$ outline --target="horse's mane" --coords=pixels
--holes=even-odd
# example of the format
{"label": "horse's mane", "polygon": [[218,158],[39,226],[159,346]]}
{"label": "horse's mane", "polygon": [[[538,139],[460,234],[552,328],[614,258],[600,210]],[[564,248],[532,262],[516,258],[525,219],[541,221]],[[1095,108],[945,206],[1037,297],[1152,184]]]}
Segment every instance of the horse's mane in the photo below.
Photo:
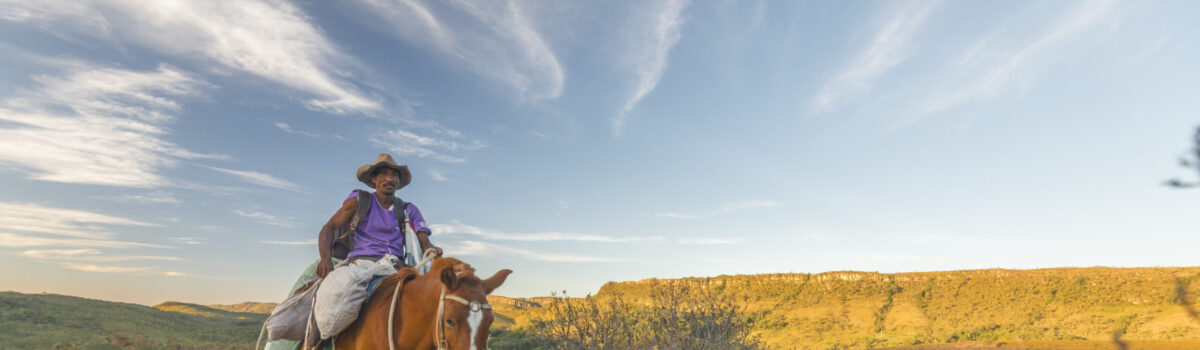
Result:
{"label": "horse's mane", "polygon": [[446,269],[453,269],[458,277],[460,283],[464,283],[468,285],[477,285],[481,283],[481,279],[475,275],[476,269],[466,263],[454,258],[440,258],[434,260],[427,274],[431,274],[440,275]]}
{"label": "horse's mane", "polygon": [[[433,261],[429,270],[426,274],[437,276],[444,270],[448,268],[455,269],[456,267],[461,282],[469,284],[476,284],[482,282],[474,273],[476,271],[472,266],[454,258],[438,258]],[[384,278],[380,283],[376,290],[389,290],[394,289],[397,283],[405,283],[417,277],[418,275],[414,267],[401,267],[397,272]]]}
{"label": "horse's mane", "polygon": [[405,283],[417,277],[419,275],[414,267],[402,267],[393,274],[385,277],[379,283],[375,290],[380,291],[380,290],[389,291],[394,288],[399,283]]}

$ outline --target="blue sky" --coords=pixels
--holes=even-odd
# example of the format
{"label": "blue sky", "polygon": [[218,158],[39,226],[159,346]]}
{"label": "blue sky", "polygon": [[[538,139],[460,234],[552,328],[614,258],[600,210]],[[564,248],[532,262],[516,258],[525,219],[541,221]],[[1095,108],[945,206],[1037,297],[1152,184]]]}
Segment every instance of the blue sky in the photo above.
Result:
{"label": "blue sky", "polygon": [[488,274],[505,267],[515,271],[497,295],[591,294],[607,281],[731,274],[857,270],[889,272],[992,268],[1197,265],[1196,192],[1164,188],[1164,179],[1194,176],[1176,165],[1200,119],[1200,46],[1195,1],[826,2],[764,1],[561,2],[288,1],[0,1],[0,265],[0,290],[58,293],[148,304],[169,300],[208,303],[280,300],[303,267],[315,260],[317,230],[355,187],[354,169],[386,151],[414,170],[414,182],[398,194],[419,205],[435,231],[432,241]]}

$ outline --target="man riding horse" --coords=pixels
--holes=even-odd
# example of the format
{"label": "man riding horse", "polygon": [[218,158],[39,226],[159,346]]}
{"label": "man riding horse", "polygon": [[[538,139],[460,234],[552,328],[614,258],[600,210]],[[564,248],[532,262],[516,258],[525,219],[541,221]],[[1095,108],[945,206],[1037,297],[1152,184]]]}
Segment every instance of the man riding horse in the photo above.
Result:
{"label": "man riding horse", "polygon": [[[395,192],[409,184],[413,176],[406,165],[398,165],[388,153],[381,153],[373,163],[361,166],[356,173],[357,179],[376,191],[371,194],[370,208],[361,224],[350,222],[358,211],[360,200],[356,197],[365,195],[365,191],[353,191],[340,208],[321,229],[319,236],[319,248],[320,258],[317,269],[317,276],[326,277],[334,268],[332,261],[334,242],[334,232],[337,228],[352,225],[353,229],[353,247],[346,256],[349,261],[364,260],[377,261],[389,254],[403,259],[406,254],[418,254],[433,249],[439,257],[443,251],[429,242],[430,232],[416,204],[400,202],[400,208],[396,208]],[[405,215],[416,235],[420,248],[420,252],[404,252],[405,240],[402,222]],[[398,217],[397,209],[403,212]]]}
{"label": "man riding horse", "polygon": [[[429,242],[430,231],[417,207],[396,197],[394,193],[411,182],[412,175],[407,166],[397,164],[389,154],[381,153],[374,162],[360,167],[356,174],[357,179],[377,191],[370,193],[356,189],[322,228],[319,235],[319,260],[305,272],[293,288],[293,295],[273,311],[263,328],[272,332],[268,349],[289,348],[303,344],[312,348],[335,336],[339,348],[356,349],[410,348],[475,349],[486,346],[492,317],[486,297],[506,279],[511,270],[502,270],[487,279],[478,278],[471,266],[454,258],[440,258],[442,250]],[[310,315],[305,327],[294,328],[296,315]],[[369,293],[370,286],[375,286],[390,293]],[[311,312],[296,313],[302,306],[311,303]],[[429,273],[422,275],[420,269],[427,261]],[[405,236],[410,225],[414,235]],[[301,343],[283,341],[307,339]],[[410,245],[415,239],[419,248]]]}

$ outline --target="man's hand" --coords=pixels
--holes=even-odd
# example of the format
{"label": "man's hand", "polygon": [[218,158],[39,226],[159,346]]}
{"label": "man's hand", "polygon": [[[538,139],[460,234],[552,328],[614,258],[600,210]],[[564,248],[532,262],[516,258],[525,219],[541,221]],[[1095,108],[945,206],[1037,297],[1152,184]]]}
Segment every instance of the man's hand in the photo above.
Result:
{"label": "man's hand", "polygon": [[324,259],[317,265],[317,275],[322,278],[326,277],[327,274],[334,269],[332,261],[328,259]]}
{"label": "man's hand", "polygon": [[435,251],[437,257],[442,257],[443,252],[441,248],[433,245],[429,240],[429,233],[425,231],[421,231],[416,233],[416,237],[418,238],[418,243],[422,250],[421,253],[421,257],[423,258],[425,252],[431,249]]}

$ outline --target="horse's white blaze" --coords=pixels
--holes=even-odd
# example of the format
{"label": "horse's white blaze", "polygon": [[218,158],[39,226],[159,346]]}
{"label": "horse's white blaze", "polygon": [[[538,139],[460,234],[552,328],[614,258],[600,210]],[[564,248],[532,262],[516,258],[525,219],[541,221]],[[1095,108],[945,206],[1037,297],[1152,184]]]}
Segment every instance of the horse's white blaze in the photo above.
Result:
{"label": "horse's white blaze", "polygon": [[470,332],[471,346],[471,350],[478,350],[478,349],[475,343],[476,341],[476,336],[480,325],[483,319],[483,313],[481,309],[477,311],[471,311],[468,316],[467,321]]}

